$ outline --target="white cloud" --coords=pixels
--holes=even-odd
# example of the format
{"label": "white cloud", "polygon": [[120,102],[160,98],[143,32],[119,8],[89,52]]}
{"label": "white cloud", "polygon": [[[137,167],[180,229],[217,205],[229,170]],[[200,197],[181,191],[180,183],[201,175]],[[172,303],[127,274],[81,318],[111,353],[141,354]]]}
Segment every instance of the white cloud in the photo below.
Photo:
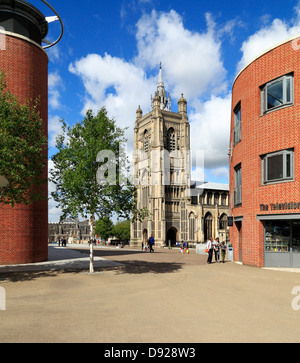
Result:
{"label": "white cloud", "polygon": [[137,41],[138,53],[135,62],[143,67],[157,68],[159,63],[162,62],[168,85],[171,90],[174,97],[179,97],[182,91],[188,99],[197,98],[204,95],[205,91],[211,94],[216,94],[226,89],[226,74],[221,57],[221,44],[214,30],[214,23],[210,15],[206,14],[207,29],[204,33],[192,32],[185,28],[182,19],[179,14],[172,10],[168,13],[159,13],[152,11],[151,15],[143,15],[137,24],[137,32],[136,37]]}
{"label": "white cloud", "polygon": [[[203,140],[202,147],[207,149],[206,158],[206,167],[225,167],[228,162],[227,155],[229,139],[230,105],[230,96],[223,98],[219,95],[227,90],[226,71],[223,65],[221,54],[221,43],[211,16],[206,13],[206,21],[207,29],[203,32],[193,32],[185,28],[182,18],[172,9],[169,13],[158,13],[154,11],[149,15],[143,15],[137,24],[136,35],[138,54],[131,62],[106,54],[102,56],[97,54],[90,54],[71,64],[68,70],[81,78],[85,88],[86,96],[83,112],[90,108],[96,111],[104,105],[108,111],[109,116],[115,118],[119,126],[129,128],[126,135],[128,142],[128,152],[132,152],[133,142],[133,132],[136,110],[139,104],[145,114],[150,111],[150,96],[154,94],[156,88],[159,63],[163,62],[163,70],[166,89],[172,93],[173,105],[177,102],[182,92],[188,101],[189,114],[191,125],[191,145],[193,150],[199,148],[199,140]],[[154,77],[147,75],[147,71],[152,72],[153,68],[157,70]],[[209,99],[205,103],[202,98]]]}
{"label": "white cloud", "polygon": [[274,19],[271,24],[266,24],[258,31],[249,37],[242,45],[241,50],[243,54],[242,57],[237,66],[237,73],[244,67],[258,56],[273,46],[294,36],[300,34],[300,9],[299,5],[294,8],[296,16],[289,22],[284,21],[280,19]]}
{"label": "white cloud", "polygon": [[83,110],[84,114],[88,108],[97,111],[102,107],[105,106],[109,114],[109,116],[115,118],[119,126],[123,128],[128,127],[127,138],[131,145],[133,141],[133,131],[135,120],[135,113],[139,105],[147,113],[150,109],[150,97],[149,90],[155,89],[155,83],[154,79],[147,79],[144,70],[133,64],[112,56],[105,54],[104,57],[96,54],[91,54],[70,65],[69,70],[80,77],[84,83],[86,94],[86,99]]}
{"label": "white cloud", "polygon": [[63,83],[62,79],[58,73],[59,72],[53,72],[48,75],[49,98],[49,104],[51,108],[56,109],[60,108],[61,107],[60,100],[60,90],[58,90],[63,88]]}
{"label": "white cloud", "polygon": [[228,163],[228,155],[230,127],[231,105],[231,94],[228,94],[225,98],[212,96],[211,99],[201,105],[198,110],[196,110],[190,114],[191,142],[191,149],[194,150],[200,149],[205,151],[204,160],[204,164],[205,168],[212,169],[216,168],[219,170],[222,168],[227,167]]}
{"label": "white cloud", "polygon": [[50,117],[48,123],[48,143],[50,148],[54,148],[56,145],[56,136],[61,132],[62,132],[60,120],[59,116],[55,115],[57,116]]}

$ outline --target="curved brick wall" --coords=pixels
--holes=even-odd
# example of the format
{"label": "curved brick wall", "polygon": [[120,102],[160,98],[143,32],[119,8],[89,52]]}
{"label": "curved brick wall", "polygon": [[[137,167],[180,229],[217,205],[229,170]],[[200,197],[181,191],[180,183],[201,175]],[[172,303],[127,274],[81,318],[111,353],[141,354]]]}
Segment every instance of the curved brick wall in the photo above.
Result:
{"label": "curved brick wall", "polygon": [[[48,200],[28,206],[19,206],[13,209],[4,205],[0,210],[0,265],[6,265],[39,262],[48,260]],[[38,46],[24,39],[7,35],[6,38],[6,50],[0,50],[0,68],[4,71],[8,87],[13,94],[17,96],[20,102],[25,102],[30,99],[35,99],[40,96],[40,114],[44,122],[44,131],[46,136],[48,133],[47,129],[48,115],[48,58],[46,53]],[[45,184],[44,189],[45,195],[48,195],[48,188]],[[47,176],[47,170],[45,170],[45,176]]]}
{"label": "curved brick wall", "polygon": [[[242,205],[232,208],[231,212],[234,217],[243,217],[241,232],[242,240],[242,263],[260,267],[264,266],[264,235],[263,223],[257,219],[257,215],[266,214],[279,214],[285,212],[277,210],[266,210],[262,212],[260,204],[268,205],[275,202],[283,203],[287,201],[300,202],[300,140],[299,136],[300,124],[300,51],[299,46],[295,46],[296,42],[291,40],[274,48],[261,56],[248,65],[237,77],[234,83],[232,93],[232,110],[230,147],[232,147],[234,122],[234,108],[241,101],[241,141],[233,147],[230,163],[230,186],[231,200],[233,205],[233,189],[235,185],[235,174],[234,169],[240,162],[242,169]],[[293,182],[287,182],[269,185],[262,185],[261,178],[261,155],[289,148],[294,148],[295,177]],[[261,103],[260,86],[290,72],[294,72],[294,105],[261,115]],[[230,228],[230,240],[233,244],[235,261],[239,261],[239,233],[235,222],[234,226]],[[290,209],[284,213],[299,213],[299,209],[295,210]]]}

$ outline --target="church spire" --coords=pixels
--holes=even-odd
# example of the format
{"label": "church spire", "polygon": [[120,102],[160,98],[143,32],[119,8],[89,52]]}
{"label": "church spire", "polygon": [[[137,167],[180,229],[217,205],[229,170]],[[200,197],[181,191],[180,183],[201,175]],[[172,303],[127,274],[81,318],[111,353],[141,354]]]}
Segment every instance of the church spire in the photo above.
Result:
{"label": "church spire", "polygon": [[[160,67],[158,79],[157,89],[155,93],[155,97],[158,96],[160,100],[160,107],[162,110],[171,111],[171,99],[170,94],[168,98],[167,95],[167,93],[164,86],[162,70],[162,63],[160,63]],[[154,107],[152,95],[151,97],[151,102],[152,108]]]}

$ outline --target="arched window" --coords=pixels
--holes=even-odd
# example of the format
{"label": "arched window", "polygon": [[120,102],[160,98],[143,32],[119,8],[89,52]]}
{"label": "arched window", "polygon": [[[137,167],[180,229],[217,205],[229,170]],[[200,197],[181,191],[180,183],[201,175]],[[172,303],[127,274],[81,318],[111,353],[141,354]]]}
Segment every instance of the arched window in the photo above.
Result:
{"label": "arched window", "polygon": [[204,241],[206,242],[209,238],[213,237],[212,232],[212,226],[213,218],[210,212],[209,212],[205,215],[204,220]]}
{"label": "arched window", "polygon": [[194,241],[195,239],[195,215],[192,211],[189,216],[189,239],[190,241]]}
{"label": "arched window", "polygon": [[219,225],[219,229],[222,230],[226,230],[228,225],[228,218],[226,214],[222,214],[220,218]]}
{"label": "arched window", "polygon": [[168,130],[167,135],[167,150],[171,152],[176,150],[176,139],[174,127],[173,129],[172,127]]}

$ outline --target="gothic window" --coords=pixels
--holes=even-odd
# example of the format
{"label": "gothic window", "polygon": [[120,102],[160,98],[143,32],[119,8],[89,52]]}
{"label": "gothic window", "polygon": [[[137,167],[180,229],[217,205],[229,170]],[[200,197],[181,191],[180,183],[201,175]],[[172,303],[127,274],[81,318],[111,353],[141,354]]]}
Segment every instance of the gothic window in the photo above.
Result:
{"label": "gothic window", "polygon": [[212,194],[210,191],[207,195],[207,204],[210,205],[212,204]]}
{"label": "gothic window", "polygon": [[219,229],[222,230],[226,230],[228,225],[228,218],[226,214],[222,214],[222,216],[220,218],[219,225]]}
{"label": "gothic window", "polygon": [[174,128],[170,128],[167,133],[167,150],[171,152],[176,150],[176,138]]}
{"label": "gothic window", "polygon": [[149,148],[149,135],[148,130],[145,130],[144,133],[144,151],[147,152],[148,152]]}
{"label": "gothic window", "polygon": [[227,200],[226,194],[224,193],[223,192],[221,200],[222,206],[226,206]]}
{"label": "gothic window", "polygon": [[215,205],[219,205],[219,193],[215,193],[214,196],[214,203]]}
{"label": "gothic window", "polygon": [[194,241],[195,237],[195,215],[194,213],[190,213],[189,218],[189,239],[190,241]]}
{"label": "gothic window", "polygon": [[204,221],[204,237],[205,243],[209,238],[213,237],[212,234],[212,228],[213,218],[211,214],[211,213],[208,212],[205,216]]}

